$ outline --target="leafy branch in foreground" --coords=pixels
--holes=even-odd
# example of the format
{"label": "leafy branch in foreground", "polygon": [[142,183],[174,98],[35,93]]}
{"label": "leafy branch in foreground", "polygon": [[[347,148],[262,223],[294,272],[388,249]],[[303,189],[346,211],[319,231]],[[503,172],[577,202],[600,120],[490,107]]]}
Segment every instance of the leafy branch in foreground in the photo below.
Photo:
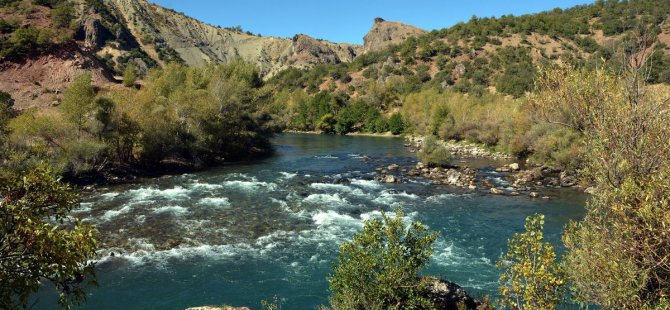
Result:
{"label": "leafy branch in foreground", "polygon": [[407,229],[403,221],[403,213],[399,209],[393,218],[383,214],[381,220],[373,219],[366,221],[363,232],[355,235],[353,241],[341,244],[339,259],[329,280],[330,289],[332,293],[331,303],[335,309],[381,309],[432,308],[431,301],[424,295],[427,285],[418,274],[425,266],[433,252],[433,244],[439,234],[429,232],[427,227],[418,222],[412,222]]}
{"label": "leafy branch in foreground", "polygon": [[544,215],[537,214],[526,218],[525,232],[516,234],[508,242],[508,251],[497,264],[501,271],[499,292],[503,297],[501,301],[502,305],[514,309],[555,309],[565,293],[565,281],[559,265],[556,261],[556,254],[552,245],[544,241],[543,231]]}
{"label": "leafy branch in foreground", "polygon": [[71,187],[60,182],[55,172],[47,168],[37,168],[21,176],[0,177],[0,258],[0,309],[17,309],[28,305],[30,295],[38,290],[43,282],[51,282],[59,292],[59,305],[68,309],[72,304],[78,304],[85,299],[84,289],[87,284],[95,284],[94,267],[90,260],[94,258],[97,245],[96,232],[93,228],[78,221],[71,221],[68,217],[69,212],[78,204],[78,197]]}

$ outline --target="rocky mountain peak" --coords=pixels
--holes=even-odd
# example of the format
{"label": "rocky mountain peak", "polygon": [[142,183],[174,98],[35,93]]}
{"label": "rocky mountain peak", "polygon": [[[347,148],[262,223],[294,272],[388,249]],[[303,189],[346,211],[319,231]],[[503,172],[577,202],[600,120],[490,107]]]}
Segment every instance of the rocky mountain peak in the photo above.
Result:
{"label": "rocky mountain peak", "polygon": [[427,32],[426,31],[417,27],[416,27],[399,22],[387,21],[380,17],[376,17],[374,21],[372,28],[364,37],[364,46],[363,51],[364,53],[378,51],[392,44],[398,44],[410,37],[418,36]]}

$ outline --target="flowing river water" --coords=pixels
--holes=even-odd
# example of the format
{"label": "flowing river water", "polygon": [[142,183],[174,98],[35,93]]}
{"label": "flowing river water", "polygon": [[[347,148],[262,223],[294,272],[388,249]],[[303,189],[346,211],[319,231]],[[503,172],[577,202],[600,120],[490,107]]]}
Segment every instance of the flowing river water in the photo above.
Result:
{"label": "flowing river water", "polygon": [[[274,138],[277,155],[257,162],[225,166],[202,172],[143,180],[134,184],[101,188],[86,197],[74,214],[100,229],[104,245],[97,268],[99,287],[89,289],[87,303],[77,309],[182,309],[192,306],[224,304],[260,308],[260,301],[278,295],[286,309],[313,309],[328,302],[327,277],[337,256],[339,244],[361,230],[365,220],[401,207],[407,220],[419,220],[440,234],[426,274],[439,275],[464,287],[474,296],[495,295],[499,273],[495,263],[506,249],[506,242],[514,233],[522,231],[525,217],[538,212],[546,215],[546,237],[559,246],[561,233],[568,220],[583,217],[586,196],[576,189],[546,189],[542,194],[552,196],[551,200],[530,199],[526,196],[493,196],[481,191],[459,190],[449,186],[433,185],[428,180],[408,179],[403,184],[384,184],[374,181],[375,168],[395,163],[408,168],[418,161],[404,146],[400,138],[327,136],[317,135],[285,134]],[[506,181],[492,170],[500,162],[469,160],[461,163],[476,167],[479,175],[504,187]],[[46,289],[38,294],[35,309],[53,309],[55,296]]]}

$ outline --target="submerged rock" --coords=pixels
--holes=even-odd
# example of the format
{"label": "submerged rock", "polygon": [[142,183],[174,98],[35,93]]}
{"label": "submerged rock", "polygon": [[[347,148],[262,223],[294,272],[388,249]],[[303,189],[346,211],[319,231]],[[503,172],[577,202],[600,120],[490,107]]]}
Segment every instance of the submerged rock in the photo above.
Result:
{"label": "submerged rock", "polygon": [[505,193],[506,192],[502,190],[494,187],[490,189],[491,194],[498,195],[504,195]]}
{"label": "submerged rock", "polygon": [[520,167],[518,163],[513,163],[509,165],[509,167],[512,171],[516,171],[520,170]]}
{"label": "submerged rock", "polygon": [[387,175],[381,180],[385,183],[399,183],[399,179],[396,177],[392,175]]}

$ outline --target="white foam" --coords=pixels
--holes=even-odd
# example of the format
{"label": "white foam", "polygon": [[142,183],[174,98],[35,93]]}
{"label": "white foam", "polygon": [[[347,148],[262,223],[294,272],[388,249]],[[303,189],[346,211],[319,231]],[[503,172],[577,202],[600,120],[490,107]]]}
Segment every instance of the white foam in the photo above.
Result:
{"label": "white foam", "polygon": [[336,211],[330,210],[326,211],[320,211],[316,213],[312,216],[312,219],[316,225],[321,226],[332,226],[334,225],[339,226],[362,226],[362,219],[356,219],[351,216],[344,214],[337,213]]}
{"label": "white foam", "polygon": [[153,213],[170,213],[174,215],[182,215],[186,213],[188,213],[188,209],[184,207],[178,206],[165,206],[154,209]]}
{"label": "white foam", "polygon": [[350,192],[353,190],[348,186],[340,184],[320,183],[313,183],[309,186],[315,189],[327,191]]}
{"label": "white foam", "polygon": [[125,214],[130,212],[132,208],[130,205],[126,205],[121,208],[122,209],[114,210],[109,210],[104,213],[101,218],[102,220],[107,221],[111,220],[116,217],[120,215]]}
{"label": "white foam", "polygon": [[338,159],[338,157],[331,155],[324,155],[322,156],[314,156],[315,158],[322,159]]}
{"label": "white foam", "polygon": [[426,198],[426,201],[429,202],[434,203],[438,203],[451,200],[455,198],[464,197],[469,196],[467,195],[460,195],[448,193],[449,194],[443,194],[431,196]]}
{"label": "white foam", "polygon": [[228,245],[202,245],[182,246],[168,250],[156,251],[154,246],[143,239],[135,239],[135,244],[129,249],[127,254],[119,255],[114,257],[106,256],[98,260],[98,263],[120,259],[122,259],[130,263],[132,267],[142,267],[146,265],[150,265],[157,268],[165,268],[170,260],[176,260],[189,261],[195,258],[224,259],[255,251],[250,245],[241,243]]}
{"label": "white foam", "polygon": [[334,207],[342,206],[346,206],[350,204],[346,199],[341,197],[338,193],[335,194],[312,194],[305,198],[303,201],[307,203],[324,206],[336,206]]}
{"label": "white foam", "polygon": [[217,207],[230,207],[231,205],[229,199],[226,197],[207,197],[199,200],[198,204]]}
{"label": "white foam", "polygon": [[92,211],[93,203],[87,202],[82,202],[81,204],[80,202],[79,208],[74,209],[70,212],[73,213],[83,213]]}
{"label": "white foam", "polygon": [[378,197],[372,201],[379,204],[390,205],[394,205],[403,201],[404,200],[416,200],[420,198],[417,195],[404,192],[393,193],[385,191],[381,193]]}
{"label": "white foam", "polygon": [[104,199],[112,199],[120,195],[120,193],[118,192],[110,192],[102,194],[99,196]]}
{"label": "white foam", "polygon": [[250,192],[251,191],[255,191],[260,189],[264,189],[270,191],[277,190],[277,184],[273,183],[254,181],[242,181],[236,180],[234,181],[228,181],[224,182],[224,186]]}
{"label": "white foam", "polygon": [[291,212],[291,211],[288,205],[288,202],[286,201],[274,198],[271,197],[270,200],[274,203],[278,204],[282,210],[289,212]]}
{"label": "white foam", "polygon": [[131,198],[132,201],[137,202],[148,202],[153,201],[148,198],[166,198],[172,200],[188,198],[191,191],[180,186],[176,186],[176,187],[168,189],[162,190],[152,187],[143,188],[132,190],[127,191],[127,193]]}
{"label": "white foam", "polygon": [[379,182],[372,180],[353,179],[355,180],[351,180],[351,184],[354,185],[365,188],[370,189],[379,189],[383,188],[383,184],[382,186]]}
{"label": "white foam", "polygon": [[207,190],[211,191],[214,190],[223,188],[223,185],[219,184],[204,183],[196,182],[192,184],[191,183],[191,187],[196,189]]}
{"label": "white foam", "polygon": [[281,177],[279,178],[287,180],[290,179],[291,179],[297,176],[297,173],[281,172],[280,171]]}

